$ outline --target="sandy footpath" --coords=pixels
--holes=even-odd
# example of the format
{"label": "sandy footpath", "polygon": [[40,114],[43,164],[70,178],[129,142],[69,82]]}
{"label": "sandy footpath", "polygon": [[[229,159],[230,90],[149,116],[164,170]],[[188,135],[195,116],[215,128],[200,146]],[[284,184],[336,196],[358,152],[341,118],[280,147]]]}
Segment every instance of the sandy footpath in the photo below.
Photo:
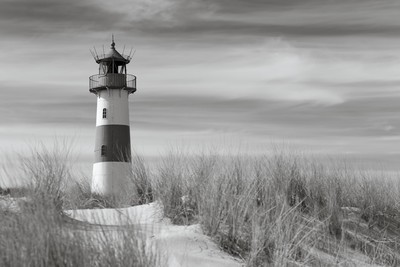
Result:
{"label": "sandy footpath", "polygon": [[126,208],[114,209],[100,209],[70,210],[65,212],[72,218],[81,221],[99,225],[108,226],[138,225],[144,233],[147,241],[155,245],[159,250],[163,254],[167,257],[168,266],[175,267],[234,267],[245,266],[242,262],[221,251],[215,243],[208,237],[204,235],[200,225],[183,226],[173,225],[168,220],[163,219],[162,210],[157,203],[152,203],[144,205]]}

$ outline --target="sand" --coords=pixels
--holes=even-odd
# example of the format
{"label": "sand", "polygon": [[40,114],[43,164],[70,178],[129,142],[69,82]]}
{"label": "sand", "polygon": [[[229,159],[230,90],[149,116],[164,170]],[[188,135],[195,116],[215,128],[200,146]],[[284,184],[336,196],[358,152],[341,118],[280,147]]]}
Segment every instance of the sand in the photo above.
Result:
{"label": "sand", "polygon": [[167,219],[163,218],[162,208],[156,203],[149,204],[126,208],[112,209],[98,209],[70,210],[66,212],[71,218],[88,223],[110,227],[112,225],[116,232],[118,228],[129,225],[138,226],[146,237],[147,242],[157,248],[159,253],[163,254],[166,259],[167,266],[175,267],[197,267],[229,267],[244,266],[243,262],[221,251],[217,245],[207,236],[203,232],[199,224],[184,226],[174,225]]}

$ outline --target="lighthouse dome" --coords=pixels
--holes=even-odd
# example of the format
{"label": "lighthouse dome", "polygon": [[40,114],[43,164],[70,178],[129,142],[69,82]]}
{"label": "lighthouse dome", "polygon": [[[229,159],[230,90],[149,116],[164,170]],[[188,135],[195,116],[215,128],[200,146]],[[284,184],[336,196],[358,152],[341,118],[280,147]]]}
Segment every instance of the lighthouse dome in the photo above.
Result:
{"label": "lighthouse dome", "polygon": [[[115,48],[115,42],[113,41],[111,45],[111,47],[108,53],[104,54],[103,57],[99,57],[96,61],[97,63],[106,62],[113,62],[119,65],[127,64],[131,61],[127,58],[126,58],[119,53]],[[118,64],[119,63],[121,64]]]}

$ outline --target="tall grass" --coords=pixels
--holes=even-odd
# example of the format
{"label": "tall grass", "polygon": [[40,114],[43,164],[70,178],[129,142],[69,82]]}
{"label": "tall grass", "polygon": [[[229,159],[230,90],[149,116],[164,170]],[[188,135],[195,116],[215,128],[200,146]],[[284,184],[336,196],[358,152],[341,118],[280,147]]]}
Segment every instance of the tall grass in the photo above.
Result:
{"label": "tall grass", "polygon": [[143,157],[135,153],[132,158],[130,178],[129,182],[131,186],[130,193],[127,194],[127,196],[131,205],[136,205],[145,204],[149,203],[153,201],[153,191],[151,181],[151,173],[148,166],[147,166]]}
{"label": "tall grass", "polygon": [[117,232],[110,231],[103,227],[95,231],[89,226],[81,225],[66,221],[51,212],[53,207],[31,204],[18,213],[3,211],[0,218],[1,225],[0,230],[0,266],[158,266],[158,259],[155,253],[146,246],[145,237],[138,228],[121,229]]}
{"label": "tall grass", "polygon": [[[77,203],[71,200],[67,188],[72,178],[69,165],[70,147],[68,143],[58,142],[50,148],[43,145],[33,148],[30,155],[20,155],[21,173],[28,180],[32,181],[27,190],[24,200],[18,209],[10,207],[3,207],[0,211],[0,266],[110,266],[160,266],[159,258],[154,250],[146,245],[146,237],[138,226],[126,228],[122,227],[111,232],[106,226],[98,226],[94,230],[93,226],[71,220],[64,214],[63,209]],[[14,201],[9,196],[1,201]],[[76,198],[85,199],[77,193]],[[87,189],[81,188],[83,193]]]}
{"label": "tall grass", "polygon": [[383,175],[379,176],[370,172],[351,169],[347,163],[323,164],[315,159],[291,152],[277,150],[272,154],[261,156],[251,156],[243,154],[226,155],[210,152],[188,154],[178,150],[165,156],[157,168],[150,169],[143,158],[137,154],[133,157],[131,179],[118,201],[91,194],[89,182],[70,183],[75,180],[69,163],[70,147],[66,142],[51,148],[35,147],[29,156],[22,155],[20,159],[22,170],[21,175],[32,182],[27,191],[25,201],[18,211],[5,208],[0,211],[0,266],[153,266],[160,265],[160,259],[155,251],[145,246],[144,237],[139,228],[121,228],[117,233],[104,228],[94,231],[72,221],[63,214],[63,209],[123,206],[144,204],[156,200],[162,204],[165,214],[174,224],[187,224],[200,223],[205,233],[214,239],[222,249],[242,259],[249,266],[288,266],[309,265],[319,266],[355,263],[349,255],[359,255],[361,262],[397,266],[400,261],[400,181]]}
{"label": "tall grass", "polygon": [[[371,263],[398,264],[400,242],[397,237],[400,232],[400,208],[399,181],[374,177],[367,172],[349,170],[345,165],[324,165],[315,160],[299,154],[277,150],[273,155],[255,157],[241,155],[219,156],[215,153],[204,153],[190,157],[186,155],[174,154],[165,157],[156,174],[154,188],[155,196],[163,202],[165,214],[178,224],[201,223],[206,234],[211,235],[224,250],[245,260],[249,266],[260,266],[264,265],[283,266],[300,264],[311,265],[332,264],[332,262],[323,262],[318,255],[322,253],[333,256],[334,260],[339,261],[347,258],[346,253],[353,250],[369,258]],[[350,209],[355,214],[348,214]]]}

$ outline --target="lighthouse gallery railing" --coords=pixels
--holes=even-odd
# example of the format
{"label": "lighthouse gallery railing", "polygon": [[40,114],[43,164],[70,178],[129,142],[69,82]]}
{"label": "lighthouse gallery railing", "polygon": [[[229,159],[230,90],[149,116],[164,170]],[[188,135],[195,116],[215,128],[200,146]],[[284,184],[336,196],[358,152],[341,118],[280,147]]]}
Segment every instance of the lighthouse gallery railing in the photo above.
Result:
{"label": "lighthouse gallery railing", "polygon": [[90,90],[104,87],[113,88],[119,88],[136,89],[136,76],[129,74],[122,74],[110,73],[108,74],[99,74],[93,75],[89,77],[89,88]]}

